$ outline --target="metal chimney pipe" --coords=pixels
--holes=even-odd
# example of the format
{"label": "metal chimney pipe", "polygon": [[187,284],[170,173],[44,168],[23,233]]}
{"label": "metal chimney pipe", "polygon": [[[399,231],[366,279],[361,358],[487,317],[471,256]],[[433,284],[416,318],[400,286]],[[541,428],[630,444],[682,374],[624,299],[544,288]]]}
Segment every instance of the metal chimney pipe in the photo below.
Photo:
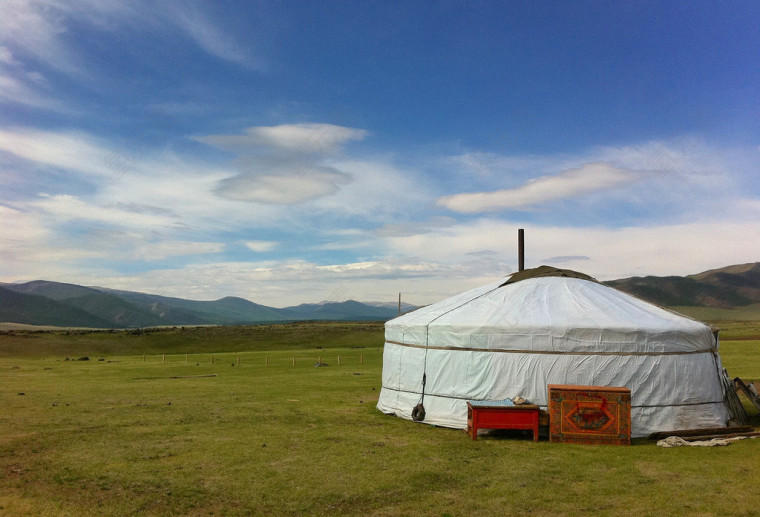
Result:
{"label": "metal chimney pipe", "polygon": [[519,264],[518,271],[524,271],[524,229],[518,229],[518,258]]}

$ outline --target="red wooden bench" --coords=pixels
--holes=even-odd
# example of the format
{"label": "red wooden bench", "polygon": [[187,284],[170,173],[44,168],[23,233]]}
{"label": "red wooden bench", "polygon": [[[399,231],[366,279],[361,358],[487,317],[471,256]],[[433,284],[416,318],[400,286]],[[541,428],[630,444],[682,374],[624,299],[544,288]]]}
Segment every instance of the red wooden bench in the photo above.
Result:
{"label": "red wooden bench", "polygon": [[504,429],[533,430],[534,441],[538,441],[539,421],[539,407],[535,404],[515,405],[510,401],[467,401],[468,413],[468,424],[467,431],[476,441],[478,429]]}

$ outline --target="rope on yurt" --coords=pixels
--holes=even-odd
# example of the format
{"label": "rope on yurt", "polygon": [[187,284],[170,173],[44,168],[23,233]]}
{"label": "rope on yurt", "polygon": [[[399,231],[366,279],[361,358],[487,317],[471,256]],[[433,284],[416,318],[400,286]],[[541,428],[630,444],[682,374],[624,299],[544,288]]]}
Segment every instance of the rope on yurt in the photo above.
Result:
{"label": "rope on yurt", "polygon": [[413,421],[420,422],[424,420],[426,414],[424,406],[424,399],[426,383],[426,374],[427,358],[429,339],[429,322],[426,328],[426,340],[423,367],[422,385],[420,401],[412,410],[411,414]]}
{"label": "rope on yurt", "polygon": [[479,295],[474,298],[464,301],[460,304],[442,313],[434,318],[426,325],[425,344],[425,351],[423,365],[422,387],[420,401],[412,410],[411,416],[413,420],[419,422],[424,421],[426,414],[424,406],[424,401],[426,381],[427,358],[429,347],[429,337],[430,325],[435,321],[445,315],[459,308],[504,286],[506,284],[502,284],[497,286],[493,289]]}

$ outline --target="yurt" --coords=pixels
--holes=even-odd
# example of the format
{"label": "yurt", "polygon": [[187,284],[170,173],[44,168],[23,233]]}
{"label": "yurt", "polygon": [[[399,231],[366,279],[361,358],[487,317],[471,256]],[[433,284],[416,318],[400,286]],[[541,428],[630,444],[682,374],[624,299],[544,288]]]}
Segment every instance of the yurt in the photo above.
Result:
{"label": "yurt", "polygon": [[631,437],[642,437],[654,432],[727,426],[729,415],[727,381],[719,359],[717,334],[708,326],[599,283],[585,274],[543,266],[515,273],[507,279],[477,288],[403,315],[386,322],[381,393],[376,407],[384,413],[433,425],[465,429],[467,425],[467,401],[496,401],[518,397],[547,409],[547,384],[630,388],[631,395]]}

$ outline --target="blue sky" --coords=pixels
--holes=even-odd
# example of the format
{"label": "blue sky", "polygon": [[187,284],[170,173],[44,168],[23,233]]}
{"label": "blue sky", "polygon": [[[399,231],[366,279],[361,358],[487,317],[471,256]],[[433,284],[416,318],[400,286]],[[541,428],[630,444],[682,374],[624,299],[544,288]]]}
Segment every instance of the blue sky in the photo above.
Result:
{"label": "blue sky", "polygon": [[752,2],[210,2],[75,0],[64,2],[5,0],[0,11],[0,282],[44,279],[202,299],[234,295],[272,306],[331,300],[394,301],[400,291],[409,303],[428,303],[516,271],[516,229],[526,229],[526,267],[548,264],[579,270],[603,280],[638,275],[685,275],[729,264],[760,261],[760,12]]}

